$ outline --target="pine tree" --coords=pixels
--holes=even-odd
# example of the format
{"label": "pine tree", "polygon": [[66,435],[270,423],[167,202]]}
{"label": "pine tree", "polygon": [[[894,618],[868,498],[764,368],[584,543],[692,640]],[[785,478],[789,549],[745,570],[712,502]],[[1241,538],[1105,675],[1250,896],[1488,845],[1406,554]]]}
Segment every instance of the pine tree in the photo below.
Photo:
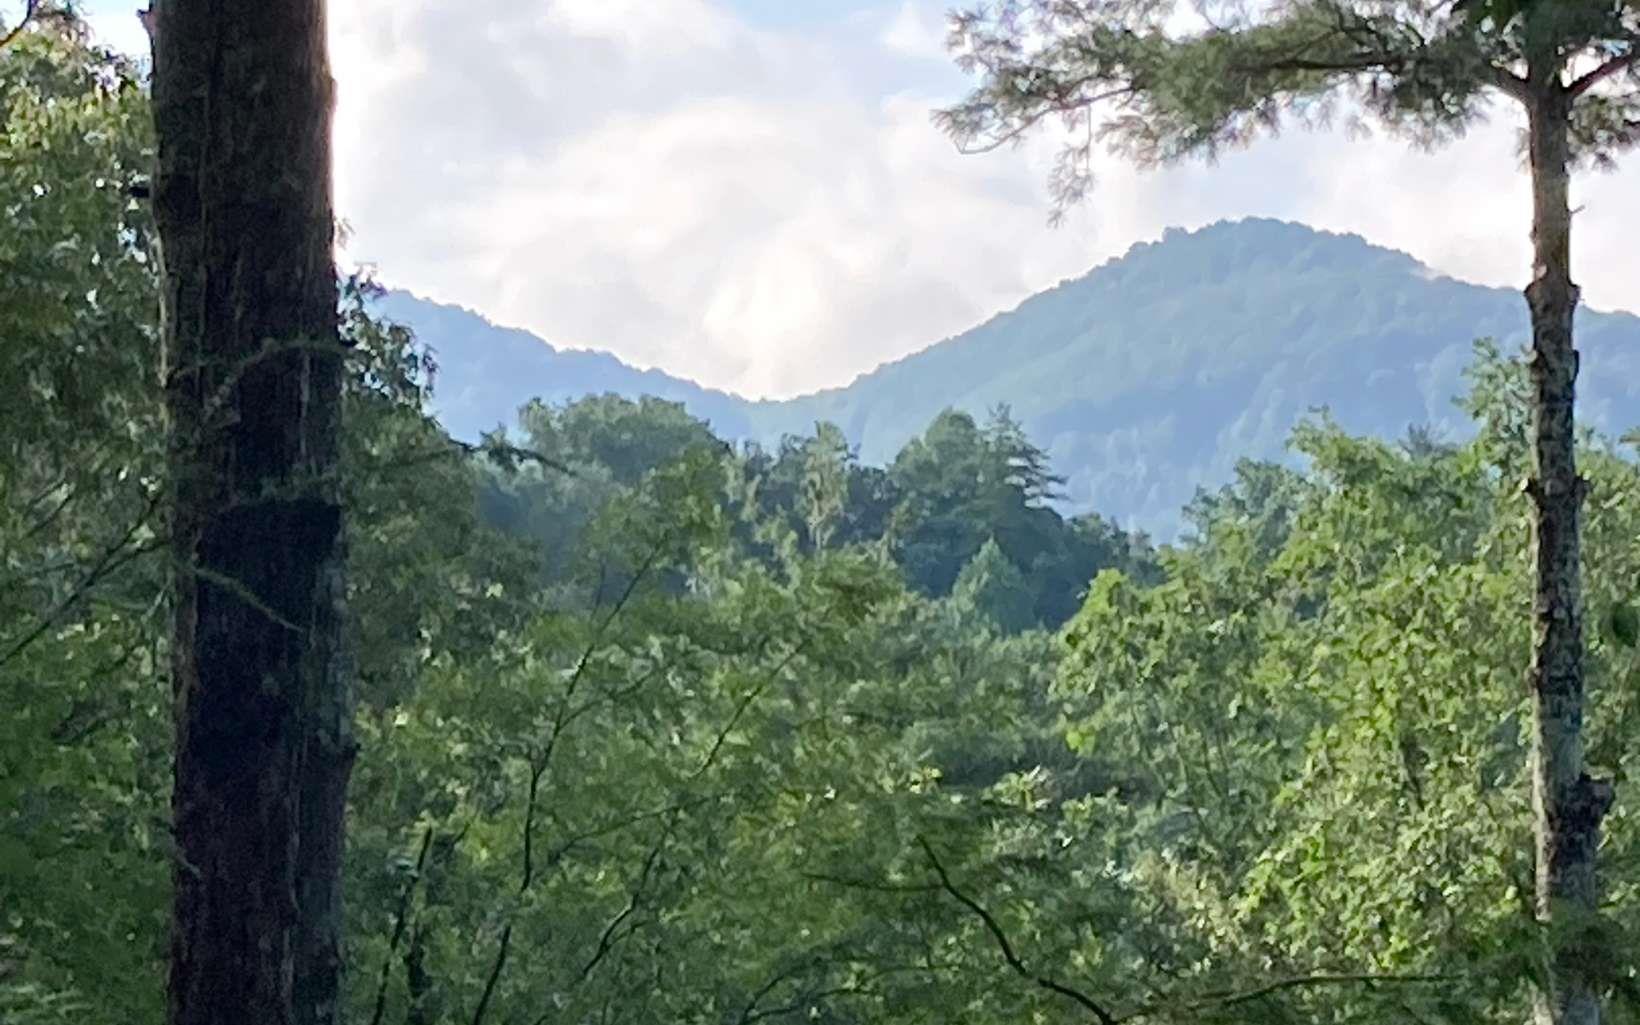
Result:
{"label": "pine tree", "polygon": [[1006,633],[1015,633],[1025,630],[1034,624],[1034,597],[1023,574],[1005,555],[994,539],[988,539],[962,569],[953,588],[953,597],[961,605],[965,605]]}
{"label": "pine tree", "polygon": [[964,150],[987,150],[1016,141],[1046,120],[1059,118],[1076,139],[1063,150],[1051,180],[1057,214],[1088,193],[1093,150],[1101,143],[1142,165],[1162,164],[1242,145],[1287,120],[1322,121],[1342,104],[1424,144],[1445,142],[1485,115],[1488,99],[1500,95],[1524,110],[1533,194],[1533,279],[1525,291],[1532,328],[1534,474],[1526,487],[1534,508],[1535,634],[1529,677],[1535,704],[1533,764],[1538,916],[1549,931],[1551,950],[1536,1014],[1542,1025],[1593,1025],[1601,1019],[1597,980],[1589,977],[1578,934],[1599,907],[1596,862],[1602,820],[1614,797],[1610,783],[1589,777],[1583,753],[1584,649],[1579,550],[1584,483],[1576,467],[1573,404],[1578,363],[1572,333],[1578,292],[1571,275],[1569,179],[1576,163],[1608,164],[1640,139],[1640,5],[1631,0],[1288,0],[1267,4],[1204,0],[1188,5],[1161,0],[1005,0],[953,16],[951,47],[961,67],[981,77],[969,96],[936,116]]}

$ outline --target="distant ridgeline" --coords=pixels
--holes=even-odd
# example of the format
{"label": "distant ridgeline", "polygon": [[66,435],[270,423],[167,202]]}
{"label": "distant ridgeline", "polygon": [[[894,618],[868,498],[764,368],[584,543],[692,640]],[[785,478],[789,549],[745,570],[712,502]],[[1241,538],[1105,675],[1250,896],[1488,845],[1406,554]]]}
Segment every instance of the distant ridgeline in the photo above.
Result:
{"label": "distant ridgeline", "polygon": [[[441,366],[434,405],[448,430],[466,439],[506,421],[531,397],[557,401],[606,392],[679,401],[721,437],[773,444],[784,434],[810,434],[818,420],[838,425],[868,463],[885,463],[948,406],[979,416],[1005,404],[1066,480],[1063,499],[1071,511],[1092,510],[1165,539],[1180,529],[1180,510],[1199,488],[1223,485],[1242,458],[1283,458],[1290,427],[1319,406],[1352,431],[1394,438],[1417,426],[1454,439],[1468,430],[1454,404],[1475,338],[1495,337],[1508,351],[1527,340],[1527,314],[1519,290],[1481,287],[1438,276],[1405,254],[1284,221],[1247,220],[1165,235],[976,327],[874,371],[843,387],[779,402],[748,400],[655,371],[636,370],[608,354],[556,349],[528,332],[497,327],[476,314],[394,291],[381,300],[381,312],[409,326],[435,350]],[[1583,310],[1579,314],[1581,414],[1592,427],[1626,430],[1640,408],[1640,317]]]}

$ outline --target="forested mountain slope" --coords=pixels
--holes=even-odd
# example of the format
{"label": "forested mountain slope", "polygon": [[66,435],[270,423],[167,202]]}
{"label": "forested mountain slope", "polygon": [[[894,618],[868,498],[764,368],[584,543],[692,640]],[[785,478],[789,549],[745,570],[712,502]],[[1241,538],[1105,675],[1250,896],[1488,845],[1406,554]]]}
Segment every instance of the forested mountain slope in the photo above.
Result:
{"label": "forested mountain slope", "polygon": [[434,349],[439,366],[436,411],[439,420],[453,436],[470,440],[502,423],[514,425],[519,408],[537,397],[550,404],[608,392],[633,399],[647,395],[685,404],[691,413],[710,422],[721,436],[748,437],[752,430],[745,399],[660,372],[635,368],[608,353],[556,348],[528,331],[495,325],[476,312],[461,307],[436,303],[396,289],[381,296],[374,305],[384,318],[412,327],[420,340]]}
{"label": "forested mountain slope", "polygon": [[[1510,349],[1526,339],[1526,308],[1518,291],[1482,287],[1438,276],[1407,255],[1297,224],[1250,219],[1177,232],[1036,296],[980,326],[864,375],[848,386],[780,402],[751,402],[652,371],[637,371],[608,355],[554,350],[526,333],[498,328],[473,315],[396,293],[384,300],[383,313],[411,325],[440,356],[439,415],[454,433],[466,436],[506,419],[529,397],[569,398],[591,392],[650,393],[682,402],[721,436],[773,441],[784,433],[807,433],[819,419],[838,424],[868,463],[884,463],[947,406],[978,414],[1004,403],[1068,478],[1067,502],[1167,536],[1177,530],[1179,508],[1200,488],[1228,482],[1238,459],[1279,456],[1293,425],[1315,406],[1327,406],[1349,430],[1397,437],[1416,424],[1453,437],[1466,431],[1453,402],[1475,338],[1490,335]],[[1640,317],[1583,310],[1579,322],[1585,423],[1611,430],[1626,424],[1622,410],[1640,405]]]}
{"label": "forested mountain slope", "polygon": [[[370,316],[376,290],[351,278],[339,297],[346,348],[329,469],[245,489],[265,457],[247,444],[206,466],[201,453],[319,375],[314,337],[156,368],[163,279],[151,176],[155,124],[141,66],[92,45],[70,11],[0,45],[0,1025],[1521,1025],[1551,987],[1547,953],[1600,993],[1605,1025],[1640,1025],[1640,431],[1623,400],[1633,320],[1587,317],[1594,415],[1626,438],[1589,431],[1575,461],[1589,484],[1575,539],[1584,571],[1579,656],[1586,703],[1526,682],[1525,655],[1540,638],[1531,503],[1519,483],[1534,472],[1532,374],[1481,345],[1467,362],[1462,440],[1390,442],[1307,422],[1290,434],[1301,464],[1239,462],[1228,483],[1184,511],[1192,536],[1157,547],[1095,515],[1067,517],[1050,506],[1057,470],[1022,425],[1004,414],[935,416],[884,467],[861,465],[837,425],[735,448],[676,402],[539,389],[511,440],[455,445],[431,417],[428,366],[411,333]],[[1143,260],[1214,232],[1139,250],[1127,285],[1115,269],[1055,292],[841,394],[759,405],[699,391],[759,433],[837,405],[883,431],[894,381],[973,380],[1021,364],[1021,410],[1057,409],[1037,366],[1072,365],[1044,328],[1040,353],[1007,323],[1094,323],[1087,351],[1116,353],[1066,386],[1076,401],[1126,379],[1105,416],[1231,423],[1262,388],[1203,412],[1218,366],[1287,365],[1284,387],[1343,393],[1353,324],[1422,323],[1405,259],[1322,272],[1336,239],[1266,269],[1235,255],[1199,275],[1241,283],[1168,314]],[[1600,903],[1563,922],[1540,922],[1533,872],[1548,808],[1539,787],[1545,696],[1580,719],[1572,819],[1617,790],[1599,842]],[[446,343],[445,415],[492,380],[527,390],[544,351],[527,334],[467,355]],[[194,988],[259,1005],[183,1017],[173,962],[270,938]],[[315,721],[320,686],[274,689],[296,664],[345,672],[358,703],[351,721]],[[1294,333],[1327,348],[1282,358],[1262,332],[1291,295],[1342,298]],[[318,801],[334,800],[335,773],[310,773],[314,752],[353,751],[345,829],[311,830]],[[556,387],[648,389],[608,356],[564,356]],[[1356,407],[1391,429],[1425,395],[1400,368]],[[1477,309],[1424,313],[1430,352],[1381,346],[1405,363],[1462,343]],[[164,2],[233,40],[253,4]],[[268,585],[345,529],[346,570]],[[215,201],[258,193],[225,188],[249,147],[202,169]],[[318,924],[251,929],[295,893]],[[347,657],[323,659],[311,635],[341,619]],[[193,496],[225,495],[205,530],[186,520]],[[216,246],[211,281],[232,280],[241,250]],[[221,818],[188,811],[188,785],[213,797]],[[282,659],[267,675],[243,672],[247,654]],[[262,769],[291,766],[302,778],[269,787]],[[267,361],[300,352],[314,359],[295,371]]]}

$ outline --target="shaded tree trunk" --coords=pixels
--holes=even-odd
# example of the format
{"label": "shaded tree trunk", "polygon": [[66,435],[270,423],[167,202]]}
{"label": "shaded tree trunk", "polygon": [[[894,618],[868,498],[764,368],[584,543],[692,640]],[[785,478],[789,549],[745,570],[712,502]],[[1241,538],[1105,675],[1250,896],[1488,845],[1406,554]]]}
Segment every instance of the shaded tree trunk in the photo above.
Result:
{"label": "shaded tree trunk", "polygon": [[427,967],[429,935],[431,912],[445,903],[445,891],[451,863],[464,835],[464,831],[456,833],[441,833],[435,839],[426,870],[423,909],[412,933],[405,959],[408,1004],[404,1021],[408,1025],[429,1025],[443,1017],[443,1000],[440,986]]}
{"label": "shaded tree trunk", "polygon": [[342,639],[345,552],[336,474],[342,378],[330,184],[331,80],[326,59],[324,0],[155,0],[146,21],[153,39],[153,103],[158,145],[154,200],[164,272],[163,313],[175,560],[172,637],[176,740],[173,816],[177,847],[168,1018],[173,1025],[324,1023],[337,1019],[342,818],[352,753],[349,669]]}
{"label": "shaded tree trunk", "polygon": [[1580,515],[1586,486],[1576,467],[1574,404],[1578,359],[1573,340],[1573,318],[1579,295],[1570,274],[1569,137],[1570,98],[1561,82],[1557,56],[1551,73],[1533,73],[1529,103],[1529,151],[1534,197],[1534,272],[1526,295],[1531,314],[1533,340],[1530,361],[1533,401],[1534,476],[1529,485],[1534,515],[1534,645],[1529,678],[1534,708],[1533,781],[1537,915],[1549,930],[1546,987],[1538,994],[1535,1015],[1538,1025],[1598,1025],[1601,1013],[1599,994],[1583,973],[1584,961],[1576,952],[1575,933],[1598,908],[1596,865],[1602,819],[1612,801],[1612,786],[1587,775],[1583,750],[1584,674],[1580,561]]}

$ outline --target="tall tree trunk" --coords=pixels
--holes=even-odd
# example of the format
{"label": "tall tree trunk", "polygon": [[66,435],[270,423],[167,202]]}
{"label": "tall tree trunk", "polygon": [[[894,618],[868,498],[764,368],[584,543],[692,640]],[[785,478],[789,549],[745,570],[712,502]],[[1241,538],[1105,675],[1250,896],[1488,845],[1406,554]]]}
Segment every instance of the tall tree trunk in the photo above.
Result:
{"label": "tall tree trunk", "polygon": [[1573,340],[1573,318],[1579,295],[1570,274],[1569,137],[1570,101],[1555,57],[1554,73],[1534,74],[1529,105],[1529,150],[1534,200],[1534,273],[1526,295],[1531,314],[1533,341],[1530,366],[1533,394],[1534,477],[1529,487],[1534,507],[1534,641],[1530,677],[1534,711],[1533,782],[1537,912],[1549,935],[1547,983],[1537,996],[1535,1015],[1538,1025],[1599,1025],[1600,996],[1584,975],[1574,936],[1598,907],[1596,864],[1602,818],[1612,802],[1612,786],[1587,775],[1583,749],[1584,680],[1580,556],[1580,514],[1586,484],[1576,471],[1574,401],[1578,359]]}
{"label": "tall tree trunk", "polygon": [[175,1025],[320,1023],[336,1020],[342,815],[352,754],[349,670],[342,641],[344,545],[336,473],[342,377],[330,179],[331,80],[326,59],[324,0],[155,0],[146,21],[153,37],[153,102],[158,144],[154,197],[164,272],[163,311],[175,553],[173,654],[176,742],[173,814],[177,850],[171,948],[169,1021]]}

